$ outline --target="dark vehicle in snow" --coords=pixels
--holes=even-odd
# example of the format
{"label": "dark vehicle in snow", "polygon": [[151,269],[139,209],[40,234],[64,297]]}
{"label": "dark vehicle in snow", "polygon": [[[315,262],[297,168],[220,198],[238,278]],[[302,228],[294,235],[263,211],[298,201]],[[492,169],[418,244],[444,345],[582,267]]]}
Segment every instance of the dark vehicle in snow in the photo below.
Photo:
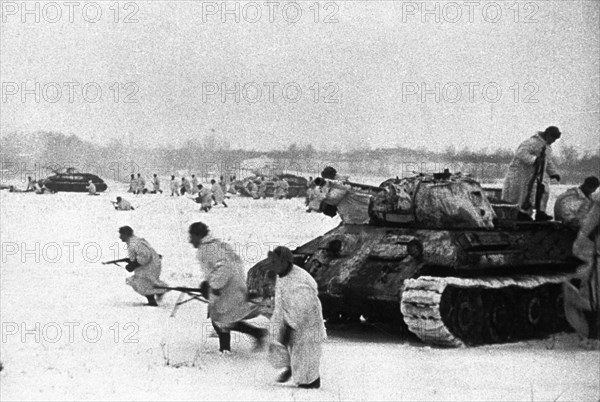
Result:
{"label": "dark vehicle in snow", "polygon": [[54,171],[55,175],[50,176],[44,180],[44,185],[50,190],[54,192],[88,192],[87,188],[90,179],[96,187],[96,192],[102,192],[107,189],[107,185],[101,178],[96,175],[88,173],[80,173],[74,168],[68,168],[61,171]]}

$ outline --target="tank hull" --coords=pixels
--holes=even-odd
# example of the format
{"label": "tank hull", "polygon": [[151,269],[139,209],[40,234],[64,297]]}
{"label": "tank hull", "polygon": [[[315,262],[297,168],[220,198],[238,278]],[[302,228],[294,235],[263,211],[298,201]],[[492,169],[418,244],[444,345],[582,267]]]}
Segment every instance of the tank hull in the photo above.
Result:
{"label": "tank hull", "polygon": [[[294,250],[296,264],[307,270],[317,281],[325,319],[330,321],[355,320],[361,316],[371,320],[393,322],[404,321],[410,330],[426,342],[449,346],[504,342],[541,336],[566,327],[561,312],[562,289],[560,285],[576,268],[580,262],[571,255],[571,248],[576,234],[559,223],[511,223],[495,229],[444,230],[344,224]],[[261,262],[250,270],[248,280],[250,293],[263,303],[265,314],[271,307],[275,278],[267,273],[267,262]],[[507,316],[523,324],[503,334],[494,333]],[[463,315],[475,310],[479,311],[469,319],[477,324],[465,324],[466,317],[458,321],[457,314]],[[526,315],[541,304],[551,306],[531,318]],[[423,278],[427,278],[429,290],[423,291]],[[506,301],[506,306],[498,307],[496,300]]]}
{"label": "tank hull", "polygon": [[107,185],[102,179],[95,175],[91,174],[86,174],[76,173],[74,174],[58,174],[48,177],[44,182],[45,186],[52,191],[57,192],[88,192],[87,187],[90,179],[94,183],[97,192],[103,192],[107,189]]}

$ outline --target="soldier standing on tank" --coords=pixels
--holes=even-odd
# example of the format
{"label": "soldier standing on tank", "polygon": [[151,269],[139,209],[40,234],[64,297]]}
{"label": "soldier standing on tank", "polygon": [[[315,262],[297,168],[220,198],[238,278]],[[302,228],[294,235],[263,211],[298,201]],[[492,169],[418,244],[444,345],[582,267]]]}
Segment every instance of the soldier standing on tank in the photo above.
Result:
{"label": "soldier standing on tank", "polygon": [[[551,145],[562,136],[558,127],[550,126],[543,132],[539,132],[521,143],[516,151],[515,155],[509,166],[503,187],[502,196],[503,200],[516,204],[521,208],[519,220],[531,220],[534,204],[531,200],[535,200],[537,187],[534,183],[537,168],[542,169],[550,178],[560,182],[560,177],[553,160],[551,150]],[[541,197],[540,205],[535,217],[535,221],[548,221],[553,219],[545,212],[549,196],[549,184],[545,181],[542,186],[546,189]],[[538,166],[542,161],[545,166]],[[541,158],[542,154],[546,157]]]}

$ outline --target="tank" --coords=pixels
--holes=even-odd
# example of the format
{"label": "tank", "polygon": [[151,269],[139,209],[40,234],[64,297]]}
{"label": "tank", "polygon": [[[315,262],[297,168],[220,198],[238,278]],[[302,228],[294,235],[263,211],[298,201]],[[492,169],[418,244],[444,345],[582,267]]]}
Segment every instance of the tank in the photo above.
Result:
{"label": "tank", "polygon": [[[287,199],[298,197],[306,197],[308,185],[308,181],[306,178],[290,174],[280,174],[275,176],[280,179],[286,179],[289,185]],[[245,197],[250,197],[252,196],[247,187],[248,181],[251,180],[257,180],[258,176],[253,176],[243,180],[239,180],[234,183],[234,187],[239,193],[241,195]],[[273,197],[274,193],[274,183],[272,179],[266,179],[267,187],[265,193],[267,197]]]}
{"label": "tank", "polygon": [[101,178],[96,175],[88,173],[80,173],[74,168],[68,168],[63,170],[54,172],[55,174],[45,179],[43,184],[50,190],[56,192],[87,192],[87,187],[90,179],[96,187],[96,192],[102,192],[107,189],[107,185]]}
{"label": "tank", "polygon": [[[309,272],[317,282],[324,315],[328,322],[368,320],[393,323],[413,333],[426,343],[447,346],[475,345],[544,337],[567,328],[563,307],[562,283],[569,279],[580,263],[570,252],[577,233],[558,222],[522,222],[513,220],[518,207],[486,196],[494,191],[486,191],[472,178],[445,173],[401,179],[391,179],[376,187],[353,183],[324,180],[326,196],[320,210],[328,215],[339,214],[343,222],[338,227],[293,250],[295,263]],[[275,278],[268,270],[268,261],[264,260],[252,267],[248,275],[248,286],[252,298],[263,305],[263,313],[268,315],[272,307]]]}

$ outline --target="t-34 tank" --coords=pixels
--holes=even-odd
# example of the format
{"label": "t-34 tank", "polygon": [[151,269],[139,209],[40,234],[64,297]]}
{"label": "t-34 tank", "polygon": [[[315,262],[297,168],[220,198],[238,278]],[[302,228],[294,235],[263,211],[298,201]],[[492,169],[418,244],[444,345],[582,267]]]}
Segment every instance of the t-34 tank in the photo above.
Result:
{"label": "t-34 tank", "polygon": [[[344,223],[327,233],[293,250],[296,264],[304,268],[317,280],[325,318],[331,320],[366,318],[375,321],[403,321],[411,332],[427,343],[450,346],[496,343],[543,337],[566,328],[563,310],[562,284],[575,270],[580,262],[570,253],[576,234],[558,222],[521,222],[514,220],[516,207],[504,203],[492,204],[479,184],[470,178],[446,173],[385,181],[380,188],[344,182],[325,181],[327,197],[321,209],[330,215],[337,212]],[[272,300],[275,278],[267,272],[265,259],[249,271],[248,282],[251,295],[267,306]]]}
{"label": "t-34 tank", "polygon": [[80,173],[74,168],[68,168],[61,171],[56,171],[54,175],[50,176],[44,180],[45,186],[52,191],[57,192],[61,191],[64,192],[88,192],[87,188],[90,179],[96,187],[96,192],[102,192],[107,189],[107,185],[101,178],[96,175],[88,173]]}

